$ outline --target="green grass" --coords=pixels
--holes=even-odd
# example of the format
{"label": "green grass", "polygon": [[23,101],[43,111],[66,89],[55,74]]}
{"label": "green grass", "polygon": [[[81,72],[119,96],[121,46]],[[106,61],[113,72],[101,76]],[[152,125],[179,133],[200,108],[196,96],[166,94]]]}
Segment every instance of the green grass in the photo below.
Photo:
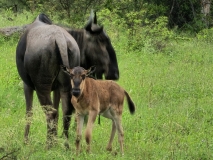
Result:
{"label": "green grass", "polygon": [[[150,54],[146,48],[139,52],[127,52],[127,42],[124,34],[119,33],[119,36],[115,36],[114,30],[109,30],[109,34],[117,52],[117,56],[119,64],[120,74],[119,84],[124,87],[131,96],[137,107],[135,115],[130,115],[126,103],[125,103],[123,115],[124,141],[124,150],[125,154],[122,158],[119,153],[119,146],[116,135],[113,145],[113,149],[112,154],[104,150],[106,146],[110,135],[111,123],[108,119],[101,118],[101,126],[96,121],[93,133],[92,150],[92,154],[85,154],[86,144],[83,138],[82,145],[83,152],[78,156],[75,155],[75,132],[73,118],[69,134],[70,149],[66,150],[63,145],[64,141],[61,137],[62,129],[62,118],[60,109],[60,114],[58,132],[58,142],[54,147],[49,150],[45,150],[46,134],[46,123],[45,116],[38,102],[36,96],[34,101],[33,118],[30,133],[30,142],[27,146],[23,144],[24,139],[25,115],[25,105],[21,80],[18,75],[15,63],[15,50],[17,43],[17,35],[9,38],[1,36],[0,55],[0,92],[0,158],[10,153],[8,159],[33,160],[41,159],[50,160],[55,159],[59,160],[76,159],[128,159],[189,159],[213,159],[213,119],[212,115],[213,111],[213,83],[212,78],[213,64],[212,45],[195,39],[173,41],[169,42],[164,53]],[[5,26],[10,26],[8,22]],[[27,24],[25,20],[23,24]]]}

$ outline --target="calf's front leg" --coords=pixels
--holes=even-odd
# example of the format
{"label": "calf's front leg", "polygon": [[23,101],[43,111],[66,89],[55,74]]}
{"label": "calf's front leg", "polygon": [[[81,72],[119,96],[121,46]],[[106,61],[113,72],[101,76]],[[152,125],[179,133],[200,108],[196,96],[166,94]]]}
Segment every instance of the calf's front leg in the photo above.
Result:
{"label": "calf's front leg", "polygon": [[77,155],[80,151],[80,143],[82,136],[82,132],[84,120],[84,115],[80,115],[80,114],[76,112],[77,125],[76,134],[77,134],[76,141],[76,153]]}
{"label": "calf's front leg", "polygon": [[89,110],[89,115],[86,129],[85,136],[86,141],[87,145],[87,152],[89,153],[91,149],[90,144],[91,146],[91,143],[92,131],[95,120],[98,114],[98,111],[92,110],[90,112]]}

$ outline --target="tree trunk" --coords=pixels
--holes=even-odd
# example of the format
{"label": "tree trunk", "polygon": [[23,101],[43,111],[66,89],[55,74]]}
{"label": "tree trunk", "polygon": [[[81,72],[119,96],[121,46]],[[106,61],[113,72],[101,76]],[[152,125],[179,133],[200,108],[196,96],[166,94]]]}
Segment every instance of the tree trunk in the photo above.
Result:
{"label": "tree trunk", "polygon": [[207,27],[209,28],[210,20],[210,12],[211,0],[201,0],[201,13],[203,14],[203,18],[202,19]]}
{"label": "tree trunk", "polygon": [[17,32],[22,33],[27,29],[25,28],[29,25],[24,25],[22,26],[17,26],[4,28],[0,28],[0,34],[2,34],[6,36],[8,36],[12,35],[12,34]]}

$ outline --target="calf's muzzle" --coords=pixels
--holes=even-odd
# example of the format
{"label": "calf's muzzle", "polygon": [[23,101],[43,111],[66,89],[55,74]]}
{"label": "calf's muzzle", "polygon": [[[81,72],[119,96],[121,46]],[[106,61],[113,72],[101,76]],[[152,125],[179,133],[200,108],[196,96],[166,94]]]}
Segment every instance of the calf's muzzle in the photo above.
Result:
{"label": "calf's muzzle", "polygon": [[80,89],[76,88],[73,88],[72,91],[72,95],[76,97],[79,97],[80,95]]}

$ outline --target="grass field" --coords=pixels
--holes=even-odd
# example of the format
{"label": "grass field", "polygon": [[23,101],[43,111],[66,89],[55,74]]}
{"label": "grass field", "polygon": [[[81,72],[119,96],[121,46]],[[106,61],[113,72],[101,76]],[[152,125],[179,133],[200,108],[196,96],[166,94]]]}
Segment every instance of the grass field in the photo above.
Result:
{"label": "grass field", "polygon": [[[124,150],[125,154],[122,158],[119,153],[119,146],[116,135],[113,145],[113,149],[112,154],[104,150],[106,146],[110,135],[111,123],[108,119],[101,118],[101,126],[96,121],[93,133],[92,150],[92,154],[86,154],[85,150],[86,146],[85,140],[83,140],[82,145],[83,152],[78,156],[75,155],[75,133],[73,120],[69,131],[70,136],[69,140],[71,148],[67,151],[63,145],[64,139],[60,137],[62,132],[62,118],[60,113],[58,132],[58,142],[54,147],[49,150],[45,150],[46,134],[46,121],[45,116],[38,102],[36,96],[34,101],[33,118],[30,133],[30,143],[24,146],[25,109],[25,105],[21,79],[19,77],[16,69],[15,58],[15,51],[18,39],[16,35],[9,38],[0,35],[0,65],[1,69],[0,76],[0,159],[7,159],[34,160],[43,159],[47,160],[88,159],[106,160],[111,159],[141,160],[150,159],[184,159],[196,160],[205,159],[213,159],[213,106],[213,83],[212,79],[213,67],[213,63],[212,44],[193,38],[182,40],[170,41],[167,45],[166,49],[163,53],[153,54],[149,53],[145,48],[140,52],[127,51],[127,38],[121,33],[117,37],[110,29],[109,35],[117,53],[120,72],[120,78],[118,82],[131,96],[137,107],[135,115],[130,115],[126,104],[125,103],[123,116],[124,140]],[[8,22],[4,19],[4,23],[1,27],[12,26],[17,22]],[[20,24],[25,24],[31,22],[25,20]]]}

